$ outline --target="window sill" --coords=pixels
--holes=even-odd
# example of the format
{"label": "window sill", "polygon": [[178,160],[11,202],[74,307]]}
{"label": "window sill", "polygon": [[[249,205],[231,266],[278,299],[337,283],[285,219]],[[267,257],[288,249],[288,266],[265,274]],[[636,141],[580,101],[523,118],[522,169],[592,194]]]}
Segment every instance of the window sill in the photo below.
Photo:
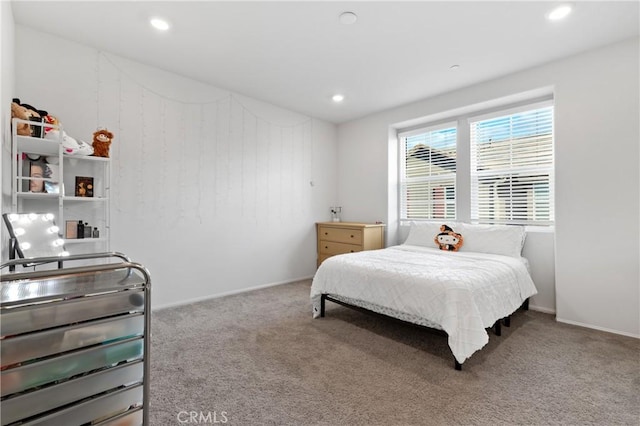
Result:
{"label": "window sill", "polygon": [[526,225],[525,228],[525,232],[530,233],[555,233],[555,227],[554,225],[546,226],[536,226]]}

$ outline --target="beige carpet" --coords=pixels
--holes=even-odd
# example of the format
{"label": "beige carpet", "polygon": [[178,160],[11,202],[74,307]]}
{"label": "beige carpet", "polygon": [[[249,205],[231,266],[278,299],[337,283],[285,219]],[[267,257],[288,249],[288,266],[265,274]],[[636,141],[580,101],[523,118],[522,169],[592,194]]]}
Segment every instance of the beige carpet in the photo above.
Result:
{"label": "beige carpet", "polygon": [[151,425],[209,424],[250,425],[491,425],[499,424],[640,425],[640,340],[557,323],[551,315],[528,311],[514,314],[511,328],[504,328],[501,338],[491,334],[489,344],[465,363],[462,371],[454,371],[453,359],[444,336],[382,318],[363,314],[327,301],[327,317],[312,320],[309,296],[310,280],[159,311],[152,315],[152,338]]}

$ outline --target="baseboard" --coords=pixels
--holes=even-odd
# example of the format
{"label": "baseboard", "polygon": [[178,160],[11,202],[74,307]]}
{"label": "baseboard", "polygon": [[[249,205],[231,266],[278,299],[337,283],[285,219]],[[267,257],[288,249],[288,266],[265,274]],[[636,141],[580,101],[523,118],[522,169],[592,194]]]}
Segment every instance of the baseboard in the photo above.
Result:
{"label": "baseboard", "polygon": [[220,293],[179,301],[174,303],[170,303],[152,307],[152,311],[156,311],[179,306],[186,305],[199,302],[223,297],[252,291],[296,282],[313,279],[313,276],[308,276],[306,277],[296,278],[283,281],[270,283],[252,287]]}
{"label": "baseboard", "polygon": [[530,310],[544,313],[549,314],[556,314],[556,311],[553,309],[543,307],[529,304],[529,308]]}
{"label": "baseboard", "polygon": [[556,317],[556,321],[559,322],[582,327],[596,330],[624,336],[640,339],[640,335],[638,335],[631,333],[606,328],[580,322],[563,319]]}

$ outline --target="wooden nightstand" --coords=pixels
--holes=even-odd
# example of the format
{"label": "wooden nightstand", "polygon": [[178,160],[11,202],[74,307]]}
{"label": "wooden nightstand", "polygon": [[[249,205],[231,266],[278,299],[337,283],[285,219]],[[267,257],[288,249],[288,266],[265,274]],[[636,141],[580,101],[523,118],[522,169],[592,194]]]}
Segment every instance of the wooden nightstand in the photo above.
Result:
{"label": "wooden nightstand", "polygon": [[384,224],[376,224],[349,222],[321,222],[316,223],[317,233],[317,267],[326,259],[334,255],[369,250],[379,249],[384,248]]}

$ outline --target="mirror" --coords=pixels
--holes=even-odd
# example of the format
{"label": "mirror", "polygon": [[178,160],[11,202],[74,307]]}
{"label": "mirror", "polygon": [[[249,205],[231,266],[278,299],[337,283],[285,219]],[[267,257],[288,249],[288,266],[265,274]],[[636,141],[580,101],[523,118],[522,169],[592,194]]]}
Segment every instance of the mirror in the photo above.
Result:
{"label": "mirror", "polygon": [[16,258],[16,252],[19,258],[26,259],[40,257],[65,256],[69,255],[64,246],[64,241],[59,234],[60,228],[54,223],[54,215],[50,213],[41,213],[43,214],[31,213],[19,214],[13,213],[5,214],[4,213],[3,217],[11,238],[10,247],[10,259]]}

